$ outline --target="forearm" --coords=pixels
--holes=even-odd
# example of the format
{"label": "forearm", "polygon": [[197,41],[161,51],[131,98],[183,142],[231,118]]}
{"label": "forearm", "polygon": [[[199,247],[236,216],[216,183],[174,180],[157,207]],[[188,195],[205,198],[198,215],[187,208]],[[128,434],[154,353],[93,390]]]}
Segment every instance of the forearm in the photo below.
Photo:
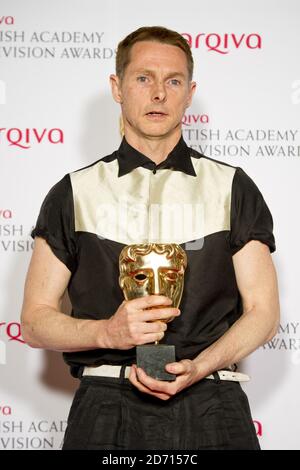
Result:
{"label": "forearm", "polygon": [[44,306],[35,309],[30,315],[30,320],[22,320],[22,332],[24,340],[32,347],[66,352],[81,351],[106,347],[106,324],[107,320],[85,320],[73,318],[50,307]]}
{"label": "forearm", "polygon": [[276,334],[278,322],[273,315],[264,314],[258,307],[253,307],[253,309],[243,314],[225,334],[218,340],[198,355],[194,360],[198,370],[199,380],[217,370],[227,367],[231,364],[237,363],[252,352],[272,338]]}

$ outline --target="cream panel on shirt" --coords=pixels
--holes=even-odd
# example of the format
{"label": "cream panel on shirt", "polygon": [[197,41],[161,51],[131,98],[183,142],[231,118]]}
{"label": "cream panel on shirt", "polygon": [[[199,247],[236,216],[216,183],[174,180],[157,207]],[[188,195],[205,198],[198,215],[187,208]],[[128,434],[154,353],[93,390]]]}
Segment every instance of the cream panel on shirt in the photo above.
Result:
{"label": "cream panel on shirt", "polygon": [[230,215],[231,189],[235,168],[203,158],[198,159],[192,158],[193,165],[197,176],[191,176],[179,171],[167,169],[158,170],[154,175],[151,170],[140,167],[123,176],[118,177],[118,159],[108,163],[101,161],[94,165],[82,170],[70,174],[74,197],[75,219],[75,230],[97,234],[101,238],[109,239],[125,244],[154,242],[159,243],[182,243],[199,239],[216,232],[230,229]]}

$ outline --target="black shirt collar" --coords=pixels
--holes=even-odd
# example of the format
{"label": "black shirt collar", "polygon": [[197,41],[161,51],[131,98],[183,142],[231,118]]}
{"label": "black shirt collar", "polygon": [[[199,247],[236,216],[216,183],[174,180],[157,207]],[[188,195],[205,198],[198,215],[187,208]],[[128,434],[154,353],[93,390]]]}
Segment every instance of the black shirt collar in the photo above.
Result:
{"label": "black shirt collar", "polygon": [[120,177],[130,172],[136,168],[141,166],[150,170],[169,169],[180,171],[192,176],[196,176],[196,174],[191,159],[191,152],[181,135],[181,137],[177,144],[164,161],[157,165],[153,160],[141,153],[129,144],[124,137],[118,150],[117,155],[119,166],[119,171],[118,176]]}

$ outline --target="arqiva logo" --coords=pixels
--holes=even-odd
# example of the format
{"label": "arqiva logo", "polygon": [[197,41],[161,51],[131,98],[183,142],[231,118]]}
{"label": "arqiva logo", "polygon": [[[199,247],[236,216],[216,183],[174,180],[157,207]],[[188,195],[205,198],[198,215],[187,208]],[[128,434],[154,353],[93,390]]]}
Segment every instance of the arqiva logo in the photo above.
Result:
{"label": "arqiva logo", "polygon": [[206,114],[186,114],[183,116],[182,123],[183,125],[187,125],[189,126],[195,124],[205,124],[209,123],[209,116]]}
{"label": "arqiva logo", "polygon": [[1,209],[0,207],[0,220],[1,218],[6,219],[11,219],[12,217],[12,211],[9,209]]}
{"label": "arqiva logo", "polygon": [[244,34],[226,33],[208,33],[210,34],[203,33],[199,33],[195,35],[188,33],[180,33],[187,41],[191,48],[195,48],[206,47],[209,53],[212,51],[221,54],[227,54],[233,49],[239,49],[243,48],[252,49],[262,49],[262,40],[261,36],[257,33]]}
{"label": "arqiva logo", "polygon": [[14,24],[14,17],[10,16],[0,16],[0,25],[10,25]]}
{"label": "arqiva logo", "polygon": [[12,410],[10,406],[6,405],[0,405],[0,417],[1,415],[4,416],[8,416],[12,415]]}
{"label": "arqiva logo", "polygon": [[34,144],[39,144],[46,141],[47,143],[54,144],[64,144],[64,135],[63,130],[59,128],[43,129],[39,130],[35,128],[28,128],[24,129],[16,128],[0,128],[0,143],[5,141],[11,146],[16,146],[23,149],[29,149]]}
{"label": "arqiva logo", "polygon": [[253,420],[254,425],[255,427],[256,433],[258,437],[262,437],[263,433],[263,427],[261,422],[257,420]]}
{"label": "arqiva logo", "polygon": [[0,337],[4,335],[6,337],[11,341],[16,341],[23,344],[26,344],[22,337],[21,328],[21,326],[19,322],[0,322]]}
{"label": "arqiva logo", "polygon": [[0,322],[0,365],[5,365],[7,362],[7,346],[6,341],[1,339],[4,337],[4,339],[8,338],[9,341],[13,341],[19,343],[23,345],[26,344],[22,337],[21,326],[19,322]]}

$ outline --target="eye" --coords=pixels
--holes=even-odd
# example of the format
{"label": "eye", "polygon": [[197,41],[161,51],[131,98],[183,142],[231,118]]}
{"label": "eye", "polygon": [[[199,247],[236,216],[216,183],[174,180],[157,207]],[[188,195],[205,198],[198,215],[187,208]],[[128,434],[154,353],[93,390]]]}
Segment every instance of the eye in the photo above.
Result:
{"label": "eye", "polygon": [[147,77],[145,76],[141,76],[137,77],[137,80],[143,83],[145,83],[147,79]]}
{"label": "eye", "polygon": [[180,81],[177,79],[172,79],[170,80],[171,84],[176,86],[180,85]]}

